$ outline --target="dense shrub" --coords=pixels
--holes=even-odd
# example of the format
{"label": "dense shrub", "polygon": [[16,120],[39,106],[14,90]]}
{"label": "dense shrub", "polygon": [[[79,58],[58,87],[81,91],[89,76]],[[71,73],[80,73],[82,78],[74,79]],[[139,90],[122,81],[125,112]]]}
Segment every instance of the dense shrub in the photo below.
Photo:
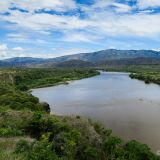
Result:
{"label": "dense shrub", "polygon": [[51,109],[50,111],[50,107],[48,103],[44,102],[40,103],[41,107],[42,105],[43,110],[47,112],[48,113],[50,113]]}
{"label": "dense shrub", "polygon": [[43,105],[42,106],[39,102],[38,98],[35,97],[28,93],[24,93],[19,91],[14,91],[10,93],[8,93],[1,95],[0,100],[0,104],[4,106],[10,107],[12,109],[17,110],[28,109],[34,111],[38,110],[41,111],[46,111],[46,109]]}
{"label": "dense shrub", "polygon": [[147,84],[152,83],[160,84],[160,72],[137,72],[139,73],[134,73],[130,74],[130,77],[133,78],[137,79],[142,80]]}
{"label": "dense shrub", "polygon": [[42,115],[43,114],[39,112],[35,112],[33,115],[32,119],[29,122],[25,129],[27,133],[28,133],[33,137],[39,139],[40,139],[40,138],[43,134],[47,132],[51,132],[52,134],[53,135],[54,135],[60,132],[68,131],[70,130],[70,126],[69,125],[65,123],[61,123],[57,118],[53,117],[46,117]]}
{"label": "dense shrub", "polygon": [[24,154],[26,158],[26,160],[60,160],[56,154],[53,149],[53,144],[48,142],[48,138],[44,136],[43,136],[41,140],[39,141],[35,141],[37,142],[30,143],[26,141],[22,140],[17,143],[17,147],[16,148],[15,153],[20,154]]}
{"label": "dense shrub", "polygon": [[8,137],[19,136],[23,135],[23,132],[20,130],[15,129],[11,128],[0,128],[0,137]]}

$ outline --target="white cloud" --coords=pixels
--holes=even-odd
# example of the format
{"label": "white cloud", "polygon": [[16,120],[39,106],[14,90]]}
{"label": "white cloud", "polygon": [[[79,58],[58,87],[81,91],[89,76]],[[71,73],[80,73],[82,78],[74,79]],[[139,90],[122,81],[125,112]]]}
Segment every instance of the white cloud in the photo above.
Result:
{"label": "white cloud", "polygon": [[43,35],[47,35],[47,36],[52,34],[48,31],[39,31],[37,32]]}
{"label": "white cloud", "polygon": [[21,52],[25,50],[21,47],[15,47],[11,50],[16,51],[20,52],[19,51]]}
{"label": "white cloud", "polygon": [[[23,13],[19,11],[12,11],[11,16],[0,16],[1,19],[17,24],[19,26],[42,32],[43,33],[47,33],[48,30],[60,31],[66,34],[65,39],[67,41],[82,41],[89,42],[96,39],[96,36],[98,40],[101,35],[102,38],[108,35],[120,35],[124,34],[126,35],[149,36],[156,35],[160,34],[160,14],[149,15],[145,13],[135,14],[121,14],[119,15],[105,10],[98,13],[92,11],[87,12],[88,18],[83,19],[83,20],[76,16],[69,16],[53,15],[44,13],[38,14]],[[9,36],[15,39],[25,40],[24,36],[18,35],[11,35]],[[84,33],[89,30],[89,31],[93,31],[89,35]],[[77,30],[76,34],[69,35],[71,31],[74,32]],[[79,30],[83,30],[84,34],[80,34]]]}
{"label": "white cloud", "polygon": [[154,48],[156,49],[151,49],[154,51],[160,52],[160,48]]}
{"label": "white cloud", "polygon": [[91,10],[96,9],[101,8],[99,9],[105,8],[111,5],[116,1],[114,0],[99,0],[95,1],[95,2],[91,7],[90,9],[93,9]]}
{"label": "white cloud", "polygon": [[138,0],[137,3],[138,7],[142,9],[153,7],[160,7],[160,0]]}
{"label": "white cloud", "polygon": [[[69,16],[53,15],[45,13],[37,14],[25,13],[18,11],[12,11],[11,15],[9,16],[0,16],[0,19],[4,21],[6,21],[17,24],[19,26],[32,29],[32,30],[36,30],[43,31],[51,29],[59,29],[63,30],[68,29],[68,30],[75,29],[81,29],[85,28],[89,26],[91,22],[87,20],[82,20],[80,19],[76,16]],[[25,22],[24,20],[25,18]]]}
{"label": "white cloud", "polygon": [[0,13],[3,12],[1,13],[9,11],[9,9],[11,5],[11,0],[1,0],[0,3]]}
{"label": "white cloud", "polygon": [[94,21],[94,28],[96,31],[96,33],[98,33],[105,37],[105,36],[109,36],[128,35],[137,36],[152,37],[159,36],[160,34],[160,14],[151,14],[153,15],[143,13],[131,14],[120,14],[112,13],[108,11],[102,11],[98,13],[92,12],[90,12],[88,13],[90,21]]}
{"label": "white cloud", "polygon": [[[45,40],[38,38],[38,37],[33,39],[32,36],[32,34],[28,35],[23,34],[19,33],[15,34],[16,33],[8,33],[6,36],[8,37],[7,40],[13,42],[17,42],[26,43],[24,44],[28,43],[35,44],[33,43],[37,44],[40,43],[38,44],[42,44],[46,43],[46,40]],[[40,33],[46,36],[47,35],[48,37],[49,33],[47,31],[46,34],[44,30],[44,33]]]}
{"label": "white cloud", "polygon": [[85,53],[90,52],[92,51],[87,49],[81,48],[72,48],[66,49],[56,48],[58,49],[54,49],[54,51],[51,55],[53,56],[51,57],[58,57],[62,56],[75,54],[78,53]]}
{"label": "white cloud", "polygon": [[82,42],[95,43],[95,42],[98,38],[98,36],[96,36],[86,33],[72,32],[67,32],[63,38],[62,39],[63,41],[72,42]]}
{"label": "white cloud", "polygon": [[[155,7],[160,6],[160,0],[138,0],[138,4],[133,7],[128,5],[123,3],[119,3],[115,0],[95,0],[94,4],[90,6],[84,5],[79,5],[73,0],[0,0],[0,12],[4,12],[8,11],[10,15],[0,14],[0,22],[9,22],[2,28],[7,28],[11,33],[7,34],[7,40],[11,43],[29,43],[33,45],[35,44],[44,45],[51,43],[55,41],[59,43],[74,42],[79,42],[94,43],[100,40],[104,39],[108,39],[110,37],[123,36],[146,37],[155,39],[155,38],[160,36],[160,14],[149,14],[153,10],[147,7]],[[23,55],[30,54],[23,50],[20,46],[9,49],[6,44],[0,44],[1,57],[7,54],[12,55]],[[41,12],[42,13],[34,12],[40,9],[56,11],[60,14],[52,14]],[[9,10],[10,7],[17,7],[21,9],[27,10],[29,12],[22,12],[19,10]],[[138,10],[140,11],[136,13],[130,12],[135,9],[134,7],[138,7],[140,9],[148,8],[144,11]],[[74,49],[70,49],[72,50],[62,52],[58,54],[61,55],[68,53],[73,53]],[[74,9],[78,9],[77,8],[83,11],[83,18],[79,15],[80,13]],[[72,14],[64,14],[65,11],[71,11]],[[57,52],[57,50],[52,50],[53,52]],[[56,55],[57,53],[53,53]],[[37,56],[41,54],[37,54]]]}
{"label": "white cloud", "polygon": [[8,33],[6,36],[11,39],[20,40],[26,40],[27,38],[27,36],[23,34],[20,34],[16,33],[18,34],[12,33]]}
{"label": "white cloud", "polygon": [[0,12],[5,12],[9,11],[9,8],[13,8],[15,7],[21,9],[28,10],[26,11],[32,12],[43,9],[47,11],[53,10],[61,12],[71,10],[76,9],[76,2],[75,4],[74,0],[24,0],[1,0],[0,3]]}
{"label": "white cloud", "polygon": [[[58,31],[64,34],[63,39],[65,41],[76,42],[80,41],[81,42],[90,42],[102,39],[108,36],[123,35],[148,36],[154,36],[160,34],[160,14],[155,14],[151,15],[147,13],[143,12],[139,14],[130,14],[129,11],[133,9],[126,4],[118,3],[114,0],[100,0],[91,6],[87,8],[83,6],[81,7],[84,11],[86,17],[82,19],[78,16],[71,16],[42,13],[29,13],[21,12],[17,10],[12,10],[9,16],[5,15],[1,15],[0,18],[1,20],[10,22],[14,24],[23,29],[29,29],[38,33],[48,36],[50,36],[50,31]],[[14,0],[14,4],[15,3],[23,8],[33,9],[37,9],[36,7],[47,8],[50,1],[38,0],[40,1],[34,0],[29,0],[25,1]],[[69,8],[73,8],[76,6],[72,0],[61,0],[63,1],[57,0],[52,1],[51,7],[59,5],[57,6],[65,7],[65,5],[69,5]],[[13,40],[25,41],[28,38],[23,35],[16,34],[11,34],[7,36]],[[115,13],[105,7],[114,6],[116,11]],[[83,29],[83,34],[78,31]],[[139,4],[142,3],[143,0],[139,0]],[[121,12],[124,14],[118,14],[117,12]],[[97,13],[96,11],[97,7],[99,9]],[[37,6],[34,4],[41,3]],[[146,3],[150,0],[145,0]],[[156,2],[156,0],[152,0]]]}
{"label": "white cloud", "polygon": [[8,47],[7,44],[0,44],[0,57],[2,58],[6,56],[7,56]]}
{"label": "white cloud", "polygon": [[121,12],[123,13],[128,12],[132,10],[132,6],[131,8],[129,5],[121,3],[116,2],[116,0],[97,0],[93,5],[89,7],[87,6],[82,6],[82,10],[87,11],[98,12],[104,10],[109,10],[111,11],[110,7],[112,7],[112,11]]}
{"label": "white cloud", "polygon": [[116,11],[119,12],[124,12],[122,13],[128,12],[132,10],[132,7],[129,6],[125,4],[119,3],[113,3],[113,6],[116,7]]}
{"label": "white cloud", "polygon": [[17,53],[10,55],[11,56],[6,58],[17,57],[26,57],[39,58],[52,58],[55,56],[51,53],[45,53],[47,52],[42,53],[30,52],[26,52],[22,53],[18,53],[17,55]]}
{"label": "white cloud", "polygon": [[0,44],[0,49],[1,51],[6,50],[8,49],[7,44]]}
{"label": "white cloud", "polygon": [[18,47],[9,48],[7,44],[0,44],[0,59],[8,58],[13,57],[18,57],[22,54],[24,53],[25,49],[21,48],[23,47],[17,46]]}
{"label": "white cloud", "polygon": [[71,48],[67,49],[61,48],[51,48],[50,51],[49,50],[47,54],[45,51],[40,53],[35,52],[31,52],[28,48],[28,50],[21,47],[8,48],[7,44],[0,44],[0,59],[3,59],[15,57],[27,57],[44,58],[53,58],[61,56],[74,54],[79,53],[85,53],[90,51],[92,51],[87,49],[81,48]]}
{"label": "white cloud", "polygon": [[28,36],[24,35],[26,34],[16,33],[9,33],[5,36],[9,37],[7,38],[9,41],[18,42],[26,42],[28,40]]}
{"label": "white cloud", "polygon": [[42,44],[46,43],[46,41],[41,39],[36,39],[35,42],[38,43]]}
{"label": "white cloud", "polygon": [[13,0],[13,2],[16,7],[24,9],[29,11],[33,11],[37,10],[44,9],[47,11],[51,10],[60,11],[62,12],[63,11],[71,10],[76,8],[76,3],[72,0],[29,0],[23,1],[17,0]]}

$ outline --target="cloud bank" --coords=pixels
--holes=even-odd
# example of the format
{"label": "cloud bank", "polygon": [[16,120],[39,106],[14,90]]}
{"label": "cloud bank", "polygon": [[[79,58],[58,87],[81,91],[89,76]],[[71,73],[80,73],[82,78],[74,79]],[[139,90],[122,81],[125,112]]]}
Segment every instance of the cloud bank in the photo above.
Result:
{"label": "cloud bank", "polygon": [[[110,46],[108,44],[114,45],[118,47],[118,44],[112,44],[117,41],[125,41],[129,43],[135,43],[138,47],[138,43],[144,44],[143,47],[148,46],[148,42],[147,39],[152,41],[149,48],[159,47],[157,45],[160,38],[160,0],[127,0],[123,1],[115,0],[94,0],[94,2],[90,4],[86,3],[80,3],[80,1],[70,0],[8,0],[0,1],[0,22],[4,32],[0,40],[2,41],[1,48],[4,48],[8,45],[19,45],[19,51],[24,52],[24,50],[20,49],[22,44],[28,44],[27,48],[35,51],[41,48],[44,44],[47,49],[51,51],[51,48],[57,48],[57,53],[60,45],[67,49],[66,50],[74,48],[71,43],[76,43],[76,48],[87,50],[92,50],[95,44],[97,45],[97,49]],[[1,51],[1,56],[6,53]],[[106,45],[102,46],[103,41]],[[38,48],[36,48],[35,43],[36,43]],[[125,40],[129,38],[129,41]],[[16,49],[16,46],[12,47]]]}

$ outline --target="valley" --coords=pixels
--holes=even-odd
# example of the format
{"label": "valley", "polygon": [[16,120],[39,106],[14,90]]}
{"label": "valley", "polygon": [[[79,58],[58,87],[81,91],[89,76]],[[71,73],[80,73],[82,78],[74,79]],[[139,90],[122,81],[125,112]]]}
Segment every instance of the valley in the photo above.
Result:
{"label": "valley", "polygon": [[[101,109],[100,105],[95,103],[92,107],[92,112],[88,115],[84,115],[78,112],[78,104],[71,105],[71,104],[65,101],[65,96],[59,93],[54,96],[54,94],[47,91],[47,93],[53,96],[51,99],[55,98],[72,108],[75,107],[76,112],[72,112],[69,108],[62,108],[62,112],[57,112],[55,107],[64,106],[59,104],[53,99],[53,105],[42,102],[43,98],[40,100],[32,95],[27,91],[32,88],[42,87],[64,83],[63,84],[71,80],[76,80],[84,78],[89,78],[87,79],[71,82],[71,85],[78,82],[89,81],[92,76],[99,77],[99,72],[94,69],[17,69],[11,68],[13,69],[1,69],[0,92],[0,145],[1,149],[0,154],[0,159],[32,159],[36,157],[42,159],[50,156],[55,159],[87,159],[97,159],[101,160],[108,159],[115,157],[119,157],[120,159],[135,160],[142,155],[151,159],[159,159],[159,156],[155,155],[157,148],[152,147],[152,150],[146,145],[135,140],[127,133],[126,137],[130,137],[127,142],[123,141],[120,137],[115,136],[116,128],[113,128],[113,135],[111,129],[113,125],[107,125],[109,128],[94,121],[100,121],[94,116],[94,105],[97,109],[97,104]],[[85,102],[78,93],[71,91],[71,96],[67,90],[67,95],[70,96],[70,100],[75,97],[79,98],[84,102]],[[102,124],[112,124],[111,120],[108,115],[108,120],[101,121]],[[100,93],[95,92],[95,101],[103,103],[102,99],[97,100],[97,93],[100,97]],[[96,82],[96,85],[89,82],[89,86],[96,86],[99,88]],[[42,95],[47,95],[43,89],[42,90]],[[85,104],[79,104],[82,109]],[[143,141],[140,137],[135,139]],[[70,84],[65,86],[70,88]],[[119,101],[117,106],[121,106]],[[93,98],[90,102],[94,103]],[[154,107],[149,105],[147,108]],[[61,97],[57,99],[56,95]],[[73,113],[75,116],[69,115]],[[121,105],[125,108],[124,104]],[[49,114],[51,110],[52,114]],[[138,135],[140,133],[134,133]],[[93,120],[90,119],[92,116]],[[104,84],[100,82],[101,85]],[[107,82],[103,81],[107,84]]]}

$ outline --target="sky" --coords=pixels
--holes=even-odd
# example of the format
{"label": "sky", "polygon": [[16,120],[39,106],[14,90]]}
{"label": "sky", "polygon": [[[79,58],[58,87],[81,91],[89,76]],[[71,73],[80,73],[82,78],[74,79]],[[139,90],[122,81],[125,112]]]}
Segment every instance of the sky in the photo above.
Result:
{"label": "sky", "polygon": [[107,49],[149,49],[160,50],[160,0],[0,0],[0,59],[3,59],[13,57],[36,57],[49,58],[78,53],[84,53]]}

